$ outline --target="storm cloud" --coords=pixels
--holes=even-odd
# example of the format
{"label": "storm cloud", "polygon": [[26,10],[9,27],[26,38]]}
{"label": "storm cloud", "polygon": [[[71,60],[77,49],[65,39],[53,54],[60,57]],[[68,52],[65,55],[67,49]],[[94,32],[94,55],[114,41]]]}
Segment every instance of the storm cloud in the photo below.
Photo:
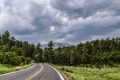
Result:
{"label": "storm cloud", "polygon": [[0,31],[1,33],[7,30],[18,39],[25,40],[27,40],[34,43],[41,42],[41,43],[45,43],[51,40],[56,41],[54,42],[59,42],[78,43],[82,41],[105,38],[110,37],[120,37],[120,0],[10,0],[0,0]]}

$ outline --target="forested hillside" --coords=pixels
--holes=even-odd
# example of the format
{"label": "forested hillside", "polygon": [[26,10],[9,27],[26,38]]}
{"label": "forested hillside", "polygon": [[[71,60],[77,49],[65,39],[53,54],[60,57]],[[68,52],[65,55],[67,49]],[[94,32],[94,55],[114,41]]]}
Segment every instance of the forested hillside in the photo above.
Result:
{"label": "forested hillside", "polygon": [[110,39],[108,38],[104,40],[103,39],[101,40],[95,40],[90,42],[88,41],[85,43],[81,43],[75,46],[72,46],[60,48],[53,50],[52,46],[54,46],[53,42],[52,41],[48,44],[48,48],[45,48],[44,53],[45,60],[43,61],[56,64],[67,65],[80,65],[82,64],[83,66],[87,66],[88,64],[93,65],[97,65],[95,66],[102,65],[107,65],[114,66],[114,64],[120,64],[120,38],[116,38]]}
{"label": "forested hillside", "polygon": [[28,41],[21,41],[17,40],[13,37],[12,37],[8,31],[5,31],[4,33],[0,35],[0,63],[4,64],[15,65],[29,64],[31,61],[32,60],[34,60],[34,56],[37,54],[40,54],[38,53],[43,51],[39,48],[40,44],[39,44],[36,46],[33,44],[28,43]]}
{"label": "forested hillside", "polygon": [[88,41],[85,43],[79,43],[78,45],[65,47],[62,48],[60,47],[56,49],[53,48],[54,46],[53,40],[48,43],[48,47],[44,48],[44,51],[41,47],[40,43],[39,43],[36,45],[28,43],[28,41],[21,41],[17,40],[13,37],[10,35],[8,31],[7,31],[2,34],[1,33],[0,40],[0,63],[5,64],[15,65],[26,64],[30,63],[32,60],[36,62],[43,62],[56,64],[65,65],[80,65],[87,66],[88,64],[91,65],[107,65],[114,66],[114,64],[120,64],[120,37],[111,39],[108,38],[104,40],[105,39],[100,40]]}

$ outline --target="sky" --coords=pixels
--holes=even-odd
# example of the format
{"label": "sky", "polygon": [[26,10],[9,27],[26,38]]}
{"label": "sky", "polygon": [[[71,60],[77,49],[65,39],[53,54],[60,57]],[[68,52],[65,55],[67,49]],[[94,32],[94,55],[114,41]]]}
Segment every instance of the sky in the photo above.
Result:
{"label": "sky", "polygon": [[42,44],[46,44],[48,41],[53,40],[54,42],[67,43],[75,44],[89,40],[101,39],[104,38],[104,39],[108,37],[112,38],[113,37],[120,37],[120,0],[0,0],[0,33],[2,33],[7,30],[17,39],[22,40],[26,40],[32,43],[36,43],[40,42]]}

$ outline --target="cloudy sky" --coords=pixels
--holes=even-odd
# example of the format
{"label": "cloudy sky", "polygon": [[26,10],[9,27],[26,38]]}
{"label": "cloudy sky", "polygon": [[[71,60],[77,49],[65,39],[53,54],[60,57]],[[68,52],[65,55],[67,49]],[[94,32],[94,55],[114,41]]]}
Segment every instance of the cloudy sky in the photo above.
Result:
{"label": "cloudy sky", "polygon": [[14,36],[18,39],[23,40],[27,40],[33,43],[41,42],[43,44],[51,40],[58,42],[72,43],[75,44],[81,42],[79,41],[93,40],[98,38],[99,39],[109,37],[120,37],[120,0],[0,0],[0,33],[1,33],[7,30]]}

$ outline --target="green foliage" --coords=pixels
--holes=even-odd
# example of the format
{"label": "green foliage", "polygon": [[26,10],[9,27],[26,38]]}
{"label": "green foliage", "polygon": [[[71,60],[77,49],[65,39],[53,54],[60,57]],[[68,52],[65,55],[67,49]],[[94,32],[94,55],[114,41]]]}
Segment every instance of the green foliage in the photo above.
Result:
{"label": "green foliage", "polygon": [[55,59],[55,54],[53,48],[54,45],[52,41],[51,40],[48,44],[48,48],[47,46],[44,50],[44,55],[43,53],[44,59],[44,61],[50,63],[55,63],[56,62]]}
{"label": "green foliage", "polygon": [[70,80],[120,80],[120,75],[119,77],[120,73],[120,66],[118,67],[111,68],[109,67],[104,67],[100,69],[99,68],[81,67],[67,66],[56,66],[55,64],[55,67],[61,71],[65,74],[66,74],[66,75],[69,79]]}
{"label": "green foliage", "polygon": [[24,65],[16,66],[6,65],[0,64],[0,75],[3,74],[14,71],[16,71],[27,68],[31,66],[32,66],[32,64]]}
{"label": "green foliage", "polygon": [[[29,64],[31,61],[32,60],[36,59],[34,58],[36,54],[42,53],[42,49],[40,48],[40,44],[37,46],[36,46],[33,44],[28,43],[28,41],[21,41],[17,40],[13,37],[11,37],[10,33],[7,31],[6,31],[1,35],[0,36],[0,63],[5,64],[13,65],[16,66],[16,65]],[[43,56],[41,55],[39,55],[39,57]],[[38,59],[40,60],[42,59]]]}
{"label": "green foliage", "polygon": [[[120,38],[116,38],[110,39],[108,38],[104,40],[103,39],[101,40],[95,40],[90,42],[88,41],[85,43],[81,43],[75,46],[64,47],[62,48],[53,49],[53,44],[54,46],[53,42],[49,42],[48,44],[48,48],[45,48],[44,53],[44,58],[45,62],[53,63],[53,64],[70,65],[79,65],[84,64],[82,65],[88,67],[88,63],[90,65],[95,65],[99,67],[99,66],[104,65],[108,65],[112,67],[113,66],[116,64],[120,64]],[[49,45],[51,44],[52,46]]]}
{"label": "green foliage", "polygon": [[98,66],[98,67],[102,65],[106,65],[115,66],[115,64],[120,64],[120,38],[116,38],[110,39],[108,38],[104,40],[95,40],[90,42],[88,41],[85,43],[79,43],[78,45],[74,45],[72,46],[54,49],[54,45],[53,41],[50,41],[48,44],[48,48],[47,46],[44,50],[40,48],[41,46],[39,42],[37,45],[31,44],[27,41],[21,41],[17,40],[13,37],[11,37],[10,33],[7,31],[6,31],[1,35],[0,36],[0,63],[5,64],[15,65],[26,64],[30,63],[31,61],[40,62],[52,63],[55,64],[75,66],[76,65],[82,65],[87,67],[89,65],[94,65]]}

